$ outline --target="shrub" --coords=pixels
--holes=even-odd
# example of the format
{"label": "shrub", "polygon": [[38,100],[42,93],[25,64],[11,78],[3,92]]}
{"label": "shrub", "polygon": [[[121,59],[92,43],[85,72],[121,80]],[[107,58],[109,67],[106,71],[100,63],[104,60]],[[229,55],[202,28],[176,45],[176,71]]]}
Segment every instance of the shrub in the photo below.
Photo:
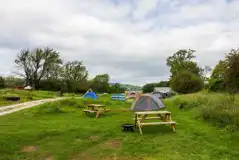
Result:
{"label": "shrub", "polygon": [[225,91],[226,89],[226,85],[223,79],[212,79],[214,78],[210,79],[208,89],[211,91]]}
{"label": "shrub", "polygon": [[201,90],[202,88],[203,90],[203,84],[204,86],[202,79],[196,75],[189,71],[185,71],[187,70],[183,71],[180,71],[176,76],[172,78],[171,85],[172,89],[179,93],[183,93],[184,94],[196,92]]}
{"label": "shrub", "polygon": [[66,86],[65,83],[64,83],[60,80],[41,80],[39,85],[39,89],[44,90],[53,91],[57,91],[61,90],[64,91],[66,90]]}
{"label": "shrub", "polygon": [[143,91],[143,93],[148,93],[153,92],[155,85],[155,83],[150,83],[145,85],[144,85],[142,89]]}
{"label": "shrub", "polygon": [[153,92],[155,87],[169,87],[169,81],[161,81],[158,83],[149,83],[144,85],[142,89],[143,91],[143,93],[148,93]]}

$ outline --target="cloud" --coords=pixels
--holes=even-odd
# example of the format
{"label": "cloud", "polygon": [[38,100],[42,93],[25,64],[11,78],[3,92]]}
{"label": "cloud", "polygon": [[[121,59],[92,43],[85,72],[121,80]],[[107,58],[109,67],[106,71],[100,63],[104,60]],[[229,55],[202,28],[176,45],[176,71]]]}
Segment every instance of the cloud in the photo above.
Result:
{"label": "cloud", "polygon": [[0,7],[0,17],[1,21],[0,32],[0,75],[9,75],[14,68],[14,59],[21,48],[31,48],[48,46],[60,51],[65,60],[82,60],[89,70],[91,77],[103,73],[109,73],[112,80],[123,83],[144,84],[148,82],[158,81],[167,79],[170,74],[169,70],[165,63],[167,57],[171,55],[179,49],[187,49],[189,48],[197,50],[196,54],[197,60],[201,66],[207,65],[214,66],[218,60],[222,59],[227,51],[238,46],[239,28],[239,1],[235,0],[172,0],[91,0],[37,0],[33,1],[29,0],[23,0],[20,2],[16,0],[3,1]]}

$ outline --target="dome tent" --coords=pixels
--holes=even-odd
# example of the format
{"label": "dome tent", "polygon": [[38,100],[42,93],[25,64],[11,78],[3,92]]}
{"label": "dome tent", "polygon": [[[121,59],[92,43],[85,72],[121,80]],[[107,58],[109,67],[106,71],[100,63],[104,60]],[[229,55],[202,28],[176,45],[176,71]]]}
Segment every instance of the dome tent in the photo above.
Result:
{"label": "dome tent", "polygon": [[84,94],[84,98],[98,99],[96,98],[98,98],[95,92],[94,92],[90,89]]}
{"label": "dome tent", "polygon": [[165,106],[161,100],[154,96],[150,94],[144,94],[140,96],[133,102],[133,103],[130,109],[132,111],[148,111],[159,110],[163,108],[165,108]]}

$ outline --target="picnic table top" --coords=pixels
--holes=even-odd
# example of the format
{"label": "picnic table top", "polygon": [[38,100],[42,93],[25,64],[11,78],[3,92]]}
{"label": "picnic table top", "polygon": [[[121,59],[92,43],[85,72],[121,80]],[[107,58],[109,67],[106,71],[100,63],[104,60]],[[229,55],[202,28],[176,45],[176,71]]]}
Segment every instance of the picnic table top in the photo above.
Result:
{"label": "picnic table top", "polygon": [[171,112],[167,111],[141,111],[139,112],[135,112],[135,114],[140,115],[145,115],[148,114],[146,115],[153,114],[171,114]]}
{"label": "picnic table top", "polygon": [[105,107],[105,105],[99,104],[88,104],[88,107]]}

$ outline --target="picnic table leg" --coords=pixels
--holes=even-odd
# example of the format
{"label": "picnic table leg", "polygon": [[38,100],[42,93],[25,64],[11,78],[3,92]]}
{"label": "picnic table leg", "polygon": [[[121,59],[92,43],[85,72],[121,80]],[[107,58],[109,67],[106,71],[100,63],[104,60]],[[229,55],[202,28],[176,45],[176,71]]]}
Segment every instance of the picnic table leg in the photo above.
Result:
{"label": "picnic table leg", "polygon": [[[176,124],[172,124],[171,126],[172,126],[174,132],[176,132]],[[168,115],[169,120],[171,123],[172,120],[171,113],[170,115]]]}
{"label": "picnic table leg", "polygon": [[169,117],[169,121],[172,121],[172,118],[170,113]]}
{"label": "picnic table leg", "polygon": [[169,115],[167,114],[165,114],[164,122],[165,120],[166,122],[169,121]]}
{"label": "picnic table leg", "polygon": [[135,127],[137,130],[137,114],[135,114]]}
{"label": "picnic table leg", "polygon": [[141,135],[143,135],[141,126],[139,121],[138,120],[138,124],[139,130]]}
{"label": "picnic table leg", "polygon": [[176,124],[173,124],[171,125],[173,129],[173,132],[177,132],[176,131],[175,127],[176,129]]}
{"label": "picnic table leg", "polygon": [[100,110],[98,110],[96,114],[96,118],[98,118],[100,115]]}

